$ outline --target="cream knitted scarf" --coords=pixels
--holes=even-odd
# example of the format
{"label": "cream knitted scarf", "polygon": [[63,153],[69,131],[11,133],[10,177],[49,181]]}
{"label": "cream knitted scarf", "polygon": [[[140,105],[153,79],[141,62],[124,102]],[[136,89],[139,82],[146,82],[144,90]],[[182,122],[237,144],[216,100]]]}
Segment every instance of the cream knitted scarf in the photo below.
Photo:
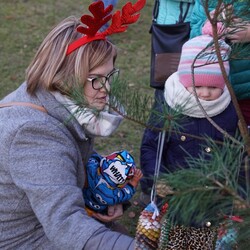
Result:
{"label": "cream knitted scarf", "polygon": [[[172,109],[176,110],[178,109],[182,113],[188,116],[198,118],[204,118],[205,116],[198,104],[194,95],[187,91],[185,87],[180,83],[179,79],[178,72],[176,72],[167,79],[165,83],[164,96],[167,103]],[[207,101],[199,99],[202,106],[210,118],[211,117],[215,116],[221,113],[227,108],[231,101],[231,98],[228,89],[225,87],[222,94],[217,100]]]}
{"label": "cream knitted scarf", "polygon": [[[64,105],[68,110],[76,119],[89,135],[94,136],[101,136],[105,137],[111,135],[118,127],[123,119],[123,116],[112,110],[106,105],[104,110],[98,112],[89,108],[84,108],[80,109],[80,107],[75,104],[71,99],[64,95],[58,92],[52,92],[57,101]],[[122,107],[120,107],[120,112],[124,115],[124,111]]]}

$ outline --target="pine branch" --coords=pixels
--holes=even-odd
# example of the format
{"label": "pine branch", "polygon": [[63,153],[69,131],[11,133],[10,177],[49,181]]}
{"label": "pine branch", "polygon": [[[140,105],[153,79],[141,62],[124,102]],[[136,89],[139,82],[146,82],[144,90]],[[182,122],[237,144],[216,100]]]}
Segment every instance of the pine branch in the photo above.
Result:
{"label": "pine branch", "polygon": [[172,220],[176,220],[176,213],[178,216],[178,220],[187,225],[193,222],[202,223],[208,219],[213,221],[216,224],[223,220],[225,214],[229,215],[234,214],[235,208],[232,207],[233,201],[237,201],[245,210],[250,209],[250,198],[246,188],[247,184],[247,181],[243,183],[239,178],[244,168],[240,168],[244,153],[241,147],[236,148],[228,141],[225,142],[222,148],[216,145],[212,140],[208,140],[209,147],[213,149],[211,153],[211,157],[208,159],[207,155],[203,154],[198,158],[194,158],[190,157],[187,162],[189,168],[183,168],[173,173],[165,174],[161,176],[161,182],[163,182],[170,186],[175,193],[169,197],[168,196],[170,206],[169,209],[169,215]]}
{"label": "pine branch", "polygon": [[[219,0],[214,13],[213,17],[210,16],[209,10],[208,8],[209,0],[205,0],[205,11],[208,19],[212,26],[214,44],[215,46],[216,53],[223,77],[232,99],[232,101],[239,119],[239,127],[246,146],[246,150],[249,156],[250,154],[250,138],[248,132],[247,125],[240,109],[238,102],[231,84],[230,83],[228,78],[227,75],[220,52],[220,49],[218,41],[219,39],[217,27],[217,23],[219,20],[219,15],[223,12],[224,12],[226,7],[228,6],[228,3],[224,5],[222,0]],[[231,23],[233,21],[230,19],[228,19],[223,21],[227,23],[227,25]],[[234,1],[232,1],[229,5],[234,3]],[[231,18],[231,16],[228,17]]]}

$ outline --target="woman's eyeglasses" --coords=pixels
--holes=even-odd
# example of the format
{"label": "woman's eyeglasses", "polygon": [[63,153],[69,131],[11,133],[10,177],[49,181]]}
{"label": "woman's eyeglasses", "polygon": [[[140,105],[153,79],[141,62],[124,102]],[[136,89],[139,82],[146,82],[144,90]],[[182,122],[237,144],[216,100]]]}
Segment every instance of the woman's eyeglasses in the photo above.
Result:
{"label": "woman's eyeglasses", "polygon": [[92,88],[96,90],[99,90],[105,86],[108,81],[109,85],[111,85],[119,76],[120,69],[115,69],[107,75],[105,76],[96,76],[92,78],[93,77],[89,77],[86,79],[92,83]]}

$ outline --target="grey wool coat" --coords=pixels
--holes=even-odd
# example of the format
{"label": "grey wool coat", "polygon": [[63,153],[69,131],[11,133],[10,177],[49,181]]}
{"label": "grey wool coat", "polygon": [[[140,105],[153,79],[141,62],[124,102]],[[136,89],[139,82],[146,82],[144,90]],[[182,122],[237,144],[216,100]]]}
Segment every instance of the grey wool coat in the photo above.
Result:
{"label": "grey wool coat", "polygon": [[48,250],[65,249],[109,250],[116,249],[123,250],[134,249],[134,242],[132,238],[110,230],[103,225],[87,215],[85,211],[82,190],[84,183],[84,165],[93,149],[93,142],[92,138],[87,138],[82,128],[74,118],[70,119],[70,114],[63,105],[56,101],[53,95],[43,90],[39,90],[34,97],[26,93],[26,84],[24,83],[15,91],[3,99],[0,103],[13,102],[31,102],[35,104],[44,106],[48,114],[29,107],[19,106],[14,106],[0,109],[0,240],[0,249],[44,249]]}

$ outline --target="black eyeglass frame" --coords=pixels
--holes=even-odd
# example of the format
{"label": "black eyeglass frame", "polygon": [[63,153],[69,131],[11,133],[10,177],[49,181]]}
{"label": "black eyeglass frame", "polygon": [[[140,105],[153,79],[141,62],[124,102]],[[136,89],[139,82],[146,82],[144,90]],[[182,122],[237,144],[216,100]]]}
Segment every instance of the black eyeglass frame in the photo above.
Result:
{"label": "black eyeglass frame", "polygon": [[[95,90],[99,90],[104,87],[105,87],[105,86],[107,82],[108,81],[111,86],[110,77],[111,77],[115,74],[117,74],[117,78],[119,77],[120,69],[116,68],[115,69],[108,74],[109,75],[104,76],[100,75],[101,76],[97,76],[92,78],[93,77],[89,77],[88,76],[87,81],[90,81],[92,85],[92,88]],[[105,80],[103,83],[102,81],[98,82],[99,87],[97,87],[95,86],[95,82],[96,80],[100,80],[101,78],[105,78]]]}

